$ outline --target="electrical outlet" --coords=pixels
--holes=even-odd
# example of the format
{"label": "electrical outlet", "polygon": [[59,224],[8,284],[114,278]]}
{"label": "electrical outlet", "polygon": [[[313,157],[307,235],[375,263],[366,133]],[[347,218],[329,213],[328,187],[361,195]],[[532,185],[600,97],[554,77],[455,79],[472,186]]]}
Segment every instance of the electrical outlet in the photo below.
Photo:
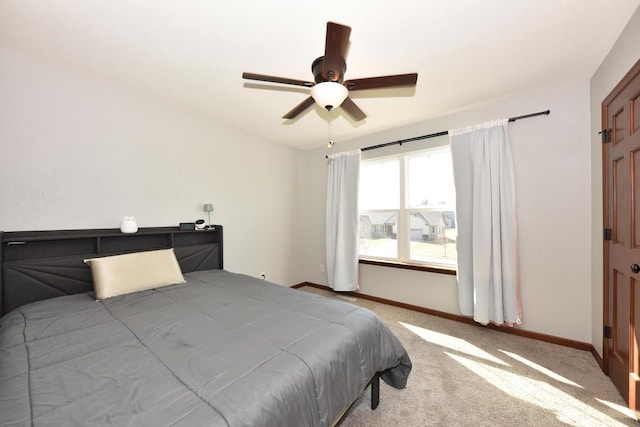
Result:
{"label": "electrical outlet", "polygon": [[266,278],[266,274],[265,272],[261,272],[260,274],[260,278],[263,280],[267,279]]}
{"label": "electrical outlet", "polygon": [[323,264],[321,264],[319,268],[321,273],[324,273],[325,271],[325,265]]}

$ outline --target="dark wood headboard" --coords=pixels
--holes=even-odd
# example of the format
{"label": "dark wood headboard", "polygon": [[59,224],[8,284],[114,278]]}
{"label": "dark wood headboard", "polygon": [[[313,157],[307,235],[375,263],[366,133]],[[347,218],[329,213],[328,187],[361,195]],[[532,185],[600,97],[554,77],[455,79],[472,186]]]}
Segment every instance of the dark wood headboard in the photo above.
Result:
{"label": "dark wood headboard", "polygon": [[119,229],[102,229],[8,232],[0,232],[1,243],[0,250],[1,267],[0,278],[0,316],[27,303],[59,296],[87,292],[93,289],[90,270],[84,263],[84,259],[99,256],[104,256],[160,249],[173,248],[183,273],[200,270],[223,269],[223,226],[215,225],[211,229],[185,231],[175,227],[142,228],[132,234],[121,233]]}

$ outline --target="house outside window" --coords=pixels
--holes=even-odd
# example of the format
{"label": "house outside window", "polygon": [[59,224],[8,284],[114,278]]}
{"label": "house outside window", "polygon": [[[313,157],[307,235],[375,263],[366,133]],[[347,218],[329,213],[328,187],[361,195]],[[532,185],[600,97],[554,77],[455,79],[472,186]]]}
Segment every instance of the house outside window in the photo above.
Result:
{"label": "house outside window", "polygon": [[455,191],[450,150],[448,145],[418,152],[407,153],[388,157],[364,160],[361,165],[359,202],[360,206],[359,230],[360,234],[359,258],[430,266],[438,268],[455,269],[457,256],[456,247]]}

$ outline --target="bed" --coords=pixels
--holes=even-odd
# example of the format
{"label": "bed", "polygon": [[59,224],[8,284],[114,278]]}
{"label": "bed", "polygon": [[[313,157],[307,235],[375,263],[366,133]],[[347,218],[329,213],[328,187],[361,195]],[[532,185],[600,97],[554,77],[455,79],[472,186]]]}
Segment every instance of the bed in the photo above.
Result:
{"label": "bed", "polygon": [[[373,409],[377,406],[379,379],[396,388],[405,387],[412,363],[400,342],[376,315],[363,308],[223,270],[223,226],[203,231],[185,231],[170,227],[142,229],[132,236],[109,229],[2,233],[0,291],[0,425],[92,425],[328,426],[334,424],[371,383]],[[96,267],[88,268],[87,263],[170,251],[174,255],[185,282],[97,299]]]}

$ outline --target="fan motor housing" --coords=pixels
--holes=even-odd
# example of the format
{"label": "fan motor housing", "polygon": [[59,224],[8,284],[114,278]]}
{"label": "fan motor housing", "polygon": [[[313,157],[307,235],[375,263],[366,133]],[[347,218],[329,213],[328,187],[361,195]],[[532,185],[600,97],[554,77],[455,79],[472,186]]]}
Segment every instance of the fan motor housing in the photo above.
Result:
{"label": "fan motor housing", "polygon": [[341,66],[339,70],[329,70],[328,73],[330,75],[324,76],[323,74],[324,56],[321,56],[313,61],[311,68],[316,83],[326,82],[328,81],[341,83],[344,81],[344,77],[346,70],[346,63],[344,59],[342,59]]}

